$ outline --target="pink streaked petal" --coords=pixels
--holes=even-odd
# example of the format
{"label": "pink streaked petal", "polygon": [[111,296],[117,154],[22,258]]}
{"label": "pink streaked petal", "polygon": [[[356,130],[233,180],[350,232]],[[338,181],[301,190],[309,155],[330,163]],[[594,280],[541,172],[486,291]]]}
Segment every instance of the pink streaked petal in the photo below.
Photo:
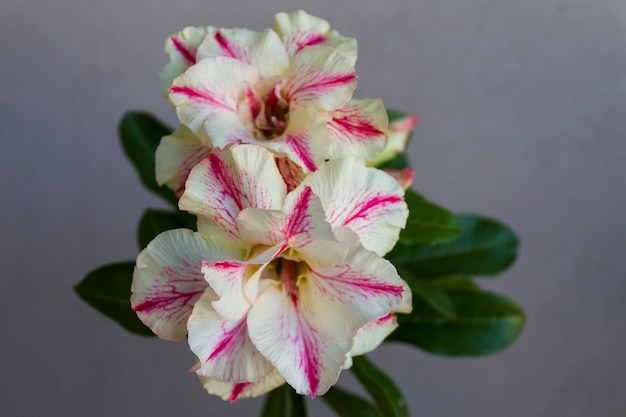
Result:
{"label": "pink streaked petal", "polygon": [[414,127],[417,125],[418,121],[417,116],[411,115],[398,119],[390,123],[388,131],[388,137],[387,144],[383,151],[367,162],[369,166],[378,166],[392,159],[397,155],[405,152],[408,141]]}
{"label": "pink streaked petal", "polygon": [[414,179],[414,170],[411,168],[406,168],[402,169],[384,169],[383,171],[395,179],[401,187],[405,190],[411,187]]}
{"label": "pink streaked petal", "polygon": [[289,158],[285,157],[277,157],[276,161],[278,168],[287,186],[287,191],[289,192],[295,189],[302,181],[306,177],[306,173],[302,169],[301,167]]}
{"label": "pink streaked petal", "polygon": [[343,364],[352,345],[352,340],[339,338],[333,339],[322,336],[302,315],[296,296],[289,296],[277,286],[269,286],[259,297],[248,314],[248,331],[251,339],[257,348],[277,369],[285,379],[299,394],[315,396],[324,394],[337,380]]}
{"label": "pink streaked petal", "polygon": [[362,161],[351,157],[343,160],[332,160],[327,162],[316,172],[308,176],[301,184],[311,186],[315,194],[319,196],[330,224],[335,228],[348,227],[358,235],[363,246],[381,256],[391,250],[397,241],[400,229],[405,226],[408,215],[408,208],[403,199],[404,191],[394,179],[379,169],[365,167]]}
{"label": "pink streaked petal", "polygon": [[248,64],[231,58],[218,57],[204,59],[191,67],[175,80],[169,90],[170,101],[176,108],[178,116],[182,123],[187,125],[196,134],[200,132],[206,119],[217,112],[236,113],[240,102],[246,94],[247,86],[256,84],[260,79],[260,75],[257,69]]}
{"label": "pink streaked petal", "polygon": [[155,153],[156,169],[156,180],[159,185],[166,185],[175,192],[176,196],[180,196],[184,190],[185,182],[192,168],[208,156],[212,148],[210,144],[210,139],[206,138],[204,142],[189,129],[184,125],[182,125],[170,135],[163,137]]}
{"label": "pink streaked petal", "polygon": [[170,58],[170,62],[159,72],[159,82],[163,92],[166,96],[168,90],[171,86],[174,79],[179,76],[188,68],[197,62],[197,51],[199,46],[207,35],[214,29],[211,27],[189,27],[168,37],[165,43],[165,50]]}
{"label": "pink streaked petal", "polygon": [[337,110],[330,112],[332,118],[327,124],[330,140],[329,159],[340,159],[350,156],[356,156],[368,160],[379,154],[385,148],[387,141],[387,130],[388,120],[386,112],[381,99],[367,99],[363,100],[352,100],[346,105]]}
{"label": "pink streaked petal", "polygon": [[285,214],[279,210],[271,210],[255,208],[248,208],[240,211],[237,222],[240,232],[241,239],[250,247],[257,245],[262,245],[273,246],[286,241],[282,230],[282,226],[284,222]]}
{"label": "pink streaked petal", "polygon": [[247,119],[240,114],[228,112],[219,112],[205,118],[204,128],[212,140],[213,146],[217,148],[223,148],[231,144],[249,144],[262,145],[263,143],[257,140],[251,127],[251,118]]}
{"label": "pink streaked petal", "polygon": [[245,316],[238,320],[228,320],[219,315],[212,306],[217,297],[209,287],[196,303],[187,324],[189,335],[188,341],[191,349],[198,358],[200,363],[200,368],[197,373],[204,376],[222,381],[234,383],[251,382],[259,381],[273,371],[272,365],[261,355],[252,343],[248,335],[246,318]]}
{"label": "pink streaked petal", "polygon": [[186,189],[179,201],[179,208],[207,218],[214,224],[219,226],[235,240],[239,239],[237,218],[241,210],[250,207],[277,209],[282,207],[286,193],[286,187],[274,160],[274,156],[268,151],[260,147],[251,145],[238,145],[224,150],[216,149],[203,161],[192,170],[186,184]]}
{"label": "pink streaked petal", "polygon": [[291,13],[278,13],[274,19],[274,27],[276,31],[280,36],[285,44],[290,55],[294,54],[303,48],[313,45],[332,45],[354,65],[356,61],[357,47],[355,38],[346,38],[340,35],[335,31],[331,31],[329,23],[326,20],[310,15],[303,11],[298,11]]}
{"label": "pink streaked petal", "polygon": [[284,45],[276,33],[269,29],[261,33],[245,29],[236,28],[234,29],[220,29],[207,36],[198,49],[198,58],[203,59],[209,57],[228,57],[236,59],[256,67],[263,77],[283,74],[289,66],[289,58]]}
{"label": "pink streaked petal", "polygon": [[391,313],[383,317],[375,320],[365,325],[358,331],[354,341],[354,345],[349,354],[352,357],[364,354],[375,350],[398,326],[397,319],[395,315]]}
{"label": "pink streaked petal", "polygon": [[286,101],[298,103],[298,105],[313,104],[317,107],[332,111],[346,104],[350,99],[353,91],[356,87],[356,75],[354,71],[354,67],[333,48],[328,46],[311,46],[301,50],[291,58],[289,74],[284,87]]}
{"label": "pink streaked petal", "polygon": [[233,402],[241,398],[248,398],[260,396],[280,386],[286,382],[283,377],[275,370],[257,382],[246,382],[240,383],[224,382],[199,375],[197,375],[203,387],[211,394],[220,396],[222,399]]}
{"label": "pink streaked petal", "polygon": [[301,259],[311,265],[322,266],[334,265],[343,260],[348,250],[347,243],[337,241],[331,226],[325,219],[325,214],[319,198],[315,195],[310,187],[305,186],[298,188],[287,195],[283,210],[286,214],[281,230],[281,234],[285,237],[288,247],[296,251]]}
{"label": "pink streaked petal", "polygon": [[308,276],[299,288],[302,311],[312,326],[328,337],[354,337],[357,331],[366,324],[389,313],[397,305],[401,303],[404,290],[403,282],[390,262],[367,250],[358,244],[358,239],[355,235],[350,241],[350,251],[343,262],[335,266],[323,268],[309,268]]}
{"label": "pink streaked petal", "polygon": [[253,267],[244,262],[233,260],[220,260],[213,262],[203,262],[201,270],[206,280],[219,298],[213,302],[213,308],[222,316],[231,320],[239,320],[246,314],[249,309],[251,304],[244,294],[243,287],[247,280],[255,273],[258,268]]}
{"label": "pink streaked petal", "polygon": [[170,340],[180,340],[186,336],[186,323],[194,304],[208,286],[201,271],[202,262],[226,258],[241,259],[246,253],[242,250],[234,247],[222,239],[206,237],[185,229],[178,229],[165,232],[157,236],[138,256],[131,289],[131,306],[138,316],[159,337]]}

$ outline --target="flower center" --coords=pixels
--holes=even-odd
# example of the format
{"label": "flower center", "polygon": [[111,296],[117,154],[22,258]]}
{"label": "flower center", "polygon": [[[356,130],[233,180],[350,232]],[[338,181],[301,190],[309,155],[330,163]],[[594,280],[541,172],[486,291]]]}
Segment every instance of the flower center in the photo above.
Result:
{"label": "flower center", "polygon": [[300,269],[305,265],[301,262],[291,260],[282,257],[276,260],[276,273],[278,278],[282,283],[286,293],[293,297],[297,295],[299,281],[305,277],[300,273]]}
{"label": "flower center", "polygon": [[289,119],[289,104],[282,96],[281,92],[282,82],[279,82],[274,88],[270,90],[265,100],[260,100],[260,110],[254,119],[255,132],[258,139],[266,140],[270,140],[280,136],[284,133]]}

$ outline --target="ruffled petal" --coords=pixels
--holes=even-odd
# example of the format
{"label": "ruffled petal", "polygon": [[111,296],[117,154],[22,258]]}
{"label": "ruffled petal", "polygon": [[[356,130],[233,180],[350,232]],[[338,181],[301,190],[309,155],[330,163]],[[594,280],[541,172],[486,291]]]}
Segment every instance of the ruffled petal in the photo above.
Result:
{"label": "ruffled petal", "polygon": [[387,128],[388,120],[386,112],[381,99],[366,99],[364,100],[352,100],[346,105],[337,110],[330,112],[332,118],[327,124],[330,140],[328,158],[333,159],[340,159],[350,156],[355,156],[368,160],[379,154],[385,148],[387,140]]}
{"label": "ruffled petal", "polygon": [[350,250],[342,263],[331,267],[321,268],[309,268],[307,275],[299,287],[299,296],[303,313],[311,325],[328,337],[354,337],[357,331],[366,324],[389,313],[394,307],[401,303],[404,290],[403,282],[390,262],[363,248],[358,242],[358,237],[352,232],[348,232],[354,236],[349,239]]}
{"label": "ruffled petal", "polygon": [[236,59],[256,67],[263,77],[283,74],[289,66],[289,59],[285,46],[277,34],[272,30],[268,29],[261,33],[239,28],[223,29],[215,30],[211,35],[206,37],[198,49],[197,58],[202,59],[209,57],[228,57]]}
{"label": "ruffled petal", "polygon": [[244,98],[249,86],[257,83],[260,79],[260,75],[257,69],[250,65],[232,58],[222,57],[205,59],[192,66],[180,76],[174,80],[173,84],[169,91],[170,100],[176,108],[179,120],[197,134],[201,131],[207,118],[217,112],[232,113],[237,113],[240,101]]}
{"label": "ruffled petal", "polygon": [[247,398],[260,396],[280,386],[286,382],[283,377],[275,370],[257,382],[244,382],[240,383],[224,382],[199,375],[197,375],[203,387],[208,393],[219,396],[223,399],[233,402],[241,398]]}
{"label": "ruffled petal", "polygon": [[405,152],[408,140],[414,127],[418,124],[418,116],[410,115],[393,121],[389,124],[387,144],[383,151],[372,159],[368,161],[367,166],[378,166],[392,159],[397,155]]}
{"label": "ruffled petal", "polygon": [[170,62],[159,72],[159,82],[165,96],[167,92],[171,86],[174,79],[179,76],[192,65],[198,61],[197,52],[199,46],[207,35],[215,29],[207,26],[205,27],[188,27],[183,30],[172,35],[165,41],[165,50],[170,58]]}
{"label": "ruffled petal", "polygon": [[395,179],[401,187],[405,190],[411,187],[414,179],[414,170],[411,168],[406,168],[402,169],[384,169],[383,171]]}
{"label": "ruffled petal", "polygon": [[245,316],[239,320],[229,320],[222,317],[213,309],[212,304],[218,296],[209,287],[195,305],[188,321],[189,341],[190,348],[199,359],[200,367],[196,372],[200,375],[231,383],[256,382],[268,375],[273,369],[272,365],[258,352],[248,336],[246,318]]}
{"label": "ruffled petal", "polygon": [[131,306],[141,320],[159,337],[170,340],[180,340],[187,335],[186,323],[194,305],[208,286],[201,271],[202,261],[213,261],[226,258],[240,259],[246,254],[241,250],[216,237],[209,238],[185,229],[178,229],[165,232],[157,236],[138,256],[131,288]]}
{"label": "ruffled petal", "polygon": [[245,316],[251,305],[250,301],[245,297],[243,289],[245,282],[259,269],[250,266],[245,262],[233,260],[221,260],[214,262],[203,262],[201,270],[207,282],[219,297],[213,303],[213,308],[222,316],[231,320],[238,320]]}
{"label": "ruffled petal", "polygon": [[250,207],[273,209],[281,209],[286,193],[286,187],[274,160],[274,156],[268,151],[260,147],[249,145],[238,145],[225,150],[216,149],[191,171],[186,185],[186,189],[179,201],[179,208],[209,219],[211,224],[219,227],[234,240],[240,239],[237,224],[237,218],[241,210]]}
{"label": "ruffled petal", "polygon": [[350,99],[353,91],[356,87],[356,75],[353,66],[333,48],[328,46],[311,46],[301,50],[291,58],[289,73],[284,86],[284,95],[286,100],[291,103],[293,101],[299,105],[312,104],[319,108],[323,108],[327,110],[334,110],[346,104]]}
{"label": "ruffled petal", "polygon": [[299,165],[295,163],[292,159],[285,157],[276,157],[276,163],[278,168],[287,186],[287,191],[289,192],[296,188],[303,180],[307,175]]}
{"label": "ruffled petal", "polygon": [[248,314],[248,331],[251,339],[257,348],[276,368],[285,379],[299,394],[315,396],[324,394],[337,380],[347,355],[352,346],[352,339],[333,339],[322,336],[302,315],[296,296],[290,297],[276,286],[269,286],[259,297]]}
{"label": "ruffled petal", "polygon": [[185,182],[192,168],[209,155],[212,148],[208,137],[202,140],[184,125],[182,125],[170,135],[164,136],[158,146],[155,154],[156,170],[156,180],[159,185],[165,185],[174,191],[177,196],[181,195],[185,187]]}
{"label": "ruffled petal", "polygon": [[327,162],[316,172],[310,175],[303,181],[303,185],[311,186],[315,194],[319,196],[325,211],[327,219],[334,228],[343,227],[348,227],[358,235],[363,246],[381,256],[391,250],[397,241],[400,229],[405,226],[408,215],[408,208],[403,199],[404,191],[392,177],[377,169],[365,167],[362,162],[354,158],[348,158],[344,160],[332,160]]}
{"label": "ruffled petal", "polygon": [[330,45],[336,48],[353,66],[356,61],[357,55],[357,44],[356,39],[343,37],[335,31],[330,30],[330,26],[327,21],[318,17],[312,16],[303,11],[299,11],[291,13],[279,13],[274,16],[274,29],[281,37],[290,55],[294,54],[305,47],[315,45]]}
{"label": "ruffled petal", "polygon": [[349,353],[350,357],[352,357],[364,354],[374,350],[384,341],[386,337],[394,331],[398,326],[396,315],[390,313],[390,314],[375,320],[367,324],[358,330],[354,340],[354,344],[352,349]]}

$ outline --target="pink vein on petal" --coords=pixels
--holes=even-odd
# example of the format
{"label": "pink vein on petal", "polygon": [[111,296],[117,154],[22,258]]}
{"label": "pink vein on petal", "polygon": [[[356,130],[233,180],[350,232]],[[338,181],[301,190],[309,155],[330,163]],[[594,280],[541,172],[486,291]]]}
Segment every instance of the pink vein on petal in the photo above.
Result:
{"label": "pink vein on petal", "polygon": [[222,32],[217,31],[214,36],[215,39],[224,53],[229,57],[234,58],[239,58],[239,57],[233,50],[227,39],[220,33]]}
{"label": "pink vein on petal", "polygon": [[325,41],[325,37],[321,34],[310,32],[299,32],[297,36],[292,39],[293,43],[296,45],[296,49],[294,53],[298,51],[307,46],[310,46],[320,44]]}
{"label": "pink vein on petal", "polygon": [[367,121],[362,119],[348,116],[341,117],[333,118],[330,123],[336,125],[345,132],[348,138],[359,138],[378,137],[384,133]]}
{"label": "pink vein on petal", "polygon": [[222,330],[224,330],[223,337],[221,341],[217,345],[213,351],[209,356],[206,361],[207,362],[219,356],[223,353],[230,351],[234,348],[233,344],[237,342],[236,336],[238,336],[245,332],[246,328],[246,322],[247,321],[243,320],[230,330],[225,330],[222,324]]}
{"label": "pink vein on petal", "polygon": [[303,142],[309,138],[303,135],[298,136],[287,136],[286,141],[287,146],[293,151],[301,162],[309,171],[313,172],[317,170],[316,165],[312,158],[311,152],[307,145]]}
{"label": "pink vein on petal", "polygon": [[192,54],[190,50],[188,50],[182,42],[173,36],[171,36],[170,39],[175,48],[190,65],[192,65],[196,63],[196,59],[194,55]]}
{"label": "pink vein on petal", "polygon": [[230,402],[235,402],[241,394],[246,388],[252,384],[251,382],[245,382],[243,383],[235,383],[231,391],[230,398],[229,397]]}
{"label": "pink vein on petal", "polygon": [[387,196],[377,196],[371,199],[360,206],[356,212],[352,213],[352,215],[345,220],[343,224],[346,225],[351,222],[357,219],[362,218],[368,218],[369,212],[377,208],[400,203],[403,201],[402,197],[395,195],[389,195]]}
{"label": "pink vein on petal", "polygon": [[230,197],[237,206],[240,211],[243,209],[243,203],[241,200],[241,195],[237,191],[241,188],[236,185],[234,180],[228,171],[223,161],[215,154],[213,153],[208,156],[210,167],[216,177],[218,184],[220,184],[220,190],[223,196]]}
{"label": "pink vein on petal", "polygon": [[[349,266],[344,266],[342,271],[336,271],[337,268],[333,268],[334,271],[329,275],[325,275],[315,270],[309,269],[310,272],[323,280],[340,292],[342,286],[346,292],[352,293],[357,292],[366,299],[372,295],[387,294],[401,298],[404,288],[400,285],[396,285],[380,282],[376,276],[351,270]],[[319,287],[322,292],[327,293],[322,287]],[[345,290],[348,287],[352,288]]]}
{"label": "pink vein on petal", "polygon": [[303,232],[311,228],[310,221],[311,216],[308,212],[312,191],[311,187],[306,186],[303,191],[298,197],[297,202],[296,200],[294,210],[289,218],[283,232],[286,238],[288,238]]}
{"label": "pink vein on petal", "polygon": [[217,107],[224,109],[232,110],[231,106],[217,99],[212,96],[207,94],[207,92],[201,92],[194,89],[188,86],[173,86],[169,88],[170,93],[179,94],[183,95],[190,99],[207,103],[209,103]]}
{"label": "pink vein on petal", "polygon": [[311,393],[311,397],[313,398],[319,386],[320,378],[319,372],[321,365],[319,361],[320,353],[318,348],[314,340],[311,340],[311,336],[305,329],[306,325],[308,328],[308,323],[303,323],[304,319],[299,311],[297,295],[293,294],[291,298],[294,305],[295,312],[298,322],[298,328],[300,331],[302,345],[300,348],[300,367],[304,370]]}

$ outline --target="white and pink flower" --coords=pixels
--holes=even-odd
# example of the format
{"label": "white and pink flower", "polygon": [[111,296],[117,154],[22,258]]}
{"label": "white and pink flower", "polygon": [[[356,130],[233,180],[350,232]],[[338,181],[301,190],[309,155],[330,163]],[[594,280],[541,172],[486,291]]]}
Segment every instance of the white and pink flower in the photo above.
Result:
{"label": "white and pink flower", "polygon": [[352,157],[323,163],[297,185],[285,181],[274,154],[260,146],[237,145],[215,150],[191,171],[179,207],[198,216],[198,232],[175,230],[161,234],[139,255],[133,282],[131,303],[141,320],[159,336],[167,339],[180,340],[188,333],[189,345],[199,361],[195,369],[209,392],[230,400],[264,393],[287,381],[298,393],[314,396],[323,394],[335,383],[341,370],[350,366],[350,357],[374,349],[396,326],[394,312],[410,312],[410,291],[391,263],[381,257],[394,246],[408,215],[402,189],[394,179],[380,170],[366,167],[363,161]]}

